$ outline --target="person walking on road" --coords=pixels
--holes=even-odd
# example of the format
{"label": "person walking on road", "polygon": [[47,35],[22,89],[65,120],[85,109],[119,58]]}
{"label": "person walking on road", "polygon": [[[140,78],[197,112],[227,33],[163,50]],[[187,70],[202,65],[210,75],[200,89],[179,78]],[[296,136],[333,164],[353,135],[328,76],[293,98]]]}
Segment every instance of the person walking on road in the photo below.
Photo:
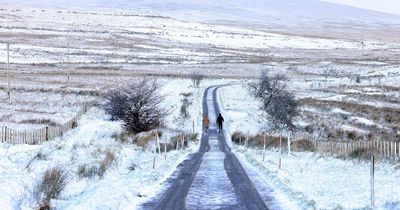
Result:
{"label": "person walking on road", "polygon": [[224,119],[221,114],[220,112],[217,118],[218,130],[220,132],[222,132],[222,124],[223,126]]}
{"label": "person walking on road", "polygon": [[207,113],[204,118],[204,122],[205,132],[208,132],[209,124],[210,123],[209,118]]}

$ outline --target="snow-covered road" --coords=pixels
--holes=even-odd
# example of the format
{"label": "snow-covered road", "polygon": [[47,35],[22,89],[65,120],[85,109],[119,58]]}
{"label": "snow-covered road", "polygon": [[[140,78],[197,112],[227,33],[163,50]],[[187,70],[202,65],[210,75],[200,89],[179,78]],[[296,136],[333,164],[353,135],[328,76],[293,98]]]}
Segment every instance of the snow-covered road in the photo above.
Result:
{"label": "snow-covered road", "polygon": [[199,151],[181,165],[177,176],[173,176],[165,185],[170,185],[169,189],[149,202],[143,205],[143,209],[229,209],[280,209],[271,195],[261,197],[235,155],[231,151],[226,142],[226,138],[224,134],[216,131],[215,120],[216,116],[219,112],[219,108],[216,98],[216,93],[219,86],[215,86],[207,89],[203,99],[203,116],[207,113],[210,117],[211,125],[208,132],[203,132],[201,145]]}
{"label": "snow-covered road", "polygon": [[233,187],[224,168],[225,153],[219,150],[219,146],[218,139],[214,133],[209,139],[210,150],[204,154],[202,163],[193,181],[186,200],[186,209],[215,209],[226,208],[238,204]]}

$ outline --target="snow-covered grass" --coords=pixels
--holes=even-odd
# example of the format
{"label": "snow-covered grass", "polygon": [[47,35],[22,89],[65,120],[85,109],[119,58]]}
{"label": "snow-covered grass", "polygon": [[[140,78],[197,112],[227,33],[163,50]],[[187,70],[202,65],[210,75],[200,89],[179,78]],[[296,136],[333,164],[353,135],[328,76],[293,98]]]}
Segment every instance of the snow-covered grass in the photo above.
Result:
{"label": "snow-covered grass", "polygon": [[[356,160],[349,160],[330,158],[307,152],[301,153],[283,154],[282,161],[282,169],[278,169],[279,151],[267,149],[266,160],[262,163],[262,151],[241,146],[233,146],[234,150],[244,164],[256,171],[266,183],[273,188],[277,198],[281,198],[283,203],[289,196],[289,206],[295,206],[299,209],[359,209],[370,208],[370,164],[366,162],[360,162]],[[235,131],[254,134],[268,128],[268,122],[264,118],[258,108],[260,104],[251,97],[244,86],[239,84],[230,86],[222,87],[219,93],[219,98],[222,108],[222,113],[226,119],[227,133],[227,140],[230,136]],[[398,162],[387,162],[383,161],[376,164],[375,194],[377,209],[400,209],[400,166]],[[321,115],[332,113],[347,116],[351,124],[341,126],[351,131],[365,132],[354,125],[372,126],[376,124],[370,120],[360,117],[350,117],[355,114],[339,108],[331,107],[325,111],[310,107],[300,107],[303,109]],[[335,118],[336,122],[344,122],[339,118]]]}
{"label": "snow-covered grass", "polygon": [[[361,66],[376,61],[376,57],[387,57],[387,61],[382,61],[383,65],[391,62],[391,56],[397,56],[398,52],[392,50],[398,48],[399,44],[395,42],[382,42],[371,40],[364,40],[364,47],[359,40],[323,38],[315,36],[311,37],[267,32],[263,30],[235,25],[210,24],[186,21],[162,16],[131,15],[115,12],[107,13],[66,9],[52,9],[48,8],[41,10],[27,7],[17,9],[6,6],[0,10],[1,23],[0,34],[4,43],[12,43],[10,57],[12,64],[24,64],[45,63],[55,65],[68,62],[72,64],[84,63],[149,64],[189,64],[218,63],[263,63],[266,58],[271,59],[275,58],[277,62],[284,62],[280,58],[285,57],[314,62],[315,56],[335,61],[332,57],[345,60],[348,64],[356,64]],[[0,49],[0,57],[6,57],[5,44],[1,44]],[[361,48],[366,51],[365,56],[360,62]],[[69,43],[69,57],[67,48]],[[385,50],[385,54],[379,53]]]}
{"label": "snow-covered grass", "polygon": [[[263,177],[266,182],[276,189],[277,193],[283,193],[290,198],[296,199],[302,209],[362,209],[370,207],[370,164],[367,162],[361,162],[323,157],[317,154],[307,152],[301,153],[283,154],[282,159],[282,168],[278,170],[279,151],[273,150],[268,150],[266,154],[266,159],[262,163],[262,151],[235,146],[236,154],[241,157],[242,163],[246,161],[258,171]],[[400,179],[400,175],[399,164],[394,164],[383,162],[376,164],[375,173],[375,204],[378,209],[400,209]]]}
{"label": "snow-covered grass", "polygon": [[[70,209],[83,208],[87,209],[100,208],[117,208],[122,209],[131,208],[145,201],[147,197],[155,194],[160,187],[160,183],[166,179],[186,156],[186,154],[196,151],[197,144],[191,144],[188,150],[172,151],[167,154],[167,160],[164,160],[164,154],[155,154],[150,150],[146,150],[131,144],[124,144],[113,139],[113,135],[122,129],[121,122],[115,121],[110,121],[103,111],[97,108],[93,108],[79,121],[79,126],[60,138],[45,144],[34,146],[1,144],[0,149],[0,183],[2,187],[2,192],[0,196],[0,209],[28,209],[35,208],[36,202],[32,194],[42,175],[46,170],[54,166],[63,167],[69,174],[69,183],[58,200],[51,200],[52,206],[62,209]],[[104,158],[107,151],[111,151],[116,156],[116,160],[102,178],[95,175],[94,178],[79,177],[79,167],[85,165],[89,167],[98,165]],[[156,169],[153,171],[153,157],[156,157]],[[136,166],[134,170],[129,169],[133,161]]]}
{"label": "snow-covered grass", "polygon": [[[69,175],[68,185],[59,198],[51,201],[51,205],[60,209],[72,209],[81,208],[90,209],[97,208],[130,209],[144,202],[150,197],[160,191],[161,183],[167,179],[181,162],[185,159],[187,154],[197,151],[198,143],[190,143],[188,149],[168,152],[166,161],[163,154],[154,155],[152,147],[144,148],[127,143],[123,143],[114,138],[123,130],[122,122],[110,121],[108,116],[99,107],[94,107],[80,119],[77,127],[63,136],[42,145],[22,145],[0,144],[0,183],[2,190],[0,197],[0,209],[31,209],[36,207],[37,201],[33,195],[35,188],[45,171],[53,167],[62,167]],[[159,81],[162,87],[161,92],[166,97],[162,105],[171,110],[171,114],[167,118],[165,124],[168,128],[163,130],[162,142],[171,137],[179,131],[192,132],[192,122],[195,122],[195,133],[201,133],[202,94],[209,84],[221,83],[226,82],[222,80],[218,82],[206,80],[197,88],[193,88],[190,80],[178,79],[163,79]],[[190,115],[183,125],[178,122],[181,99],[180,92],[191,93],[190,99],[192,103],[188,108]],[[96,172],[109,151],[117,158],[112,163],[110,169],[106,170],[104,176]],[[156,169],[152,170],[154,157],[156,157]],[[87,172],[85,176],[84,166]],[[94,175],[90,175],[92,169]]]}
{"label": "snow-covered grass", "polygon": [[[254,77],[263,69],[288,74],[291,80],[289,86],[301,103],[301,116],[298,122],[299,128],[314,127],[316,136],[339,129],[364,133],[375,132],[378,138],[396,137],[399,103],[398,83],[400,75],[397,59],[399,44],[395,42],[365,40],[364,54],[359,40],[299,36],[291,34],[282,34],[231,24],[231,26],[183,21],[162,16],[130,15],[123,13],[86,12],[71,10],[0,7],[0,36],[3,42],[0,46],[0,58],[6,58],[5,43],[11,43],[12,101],[0,101],[0,119],[2,124],[17,129],[35,129],[47,123],[63,123],[73,116],[80,102],[96,99],[106,90],[126,84],[134,73],[147,75],[152,74],[181,75],[199,71],[209,76],[230,77]],[[122,130],[121,122],[111,122],[99,108],[93,108],[81,120],[78,127],[63,136],[43,145],[0,145],[0,209],[32,209],[36,203],[32,196],[32,192],[46,170],[54,166],[64,167],[71,176],[71,180],[59,199],[51,201],[54,206],[61,209],[91,208],[110,209],[127,209],[134,208],[159,190],[161,182],[167,178],[188,153],[196,151],[198,145],[192,144],[186,151],[173,151],[168,154],[168,160],[164,161],[162,155],[157,155],[156,170],[152,170],[153,151],[116,141],[113,136]],[[295,201],[290,207],[327,209],[338,208],[363,208],[368,206],[368,164],[322,157],[311,153],[296,153],[284,156],[283,170],[276,170],[277,151],[268,151],[267,161],[261,164],[259,152],[234,147],[244,163],[258,171],[268,183],[276,189],[277,197],[287,201],[287,194]],[[186,79],[159,79],[163,86],[161,92],[167,97],[162,105],[172,112],[165,120],[166,129],[163,138],[181,132],[201,132],[202,96],[205,88],[210,85],[229,83],[233,80],[205,80],[199,89],[191,87],[191,81]],[[227,126],[227,140],[233,131],[254,134],[269,127],[258,107],[258,102],[250,96],[241,84],[235,84],[220,89],[218,98],[221,103]],[[379,162],[377,172],[377,205],[384,209],[399,208],[399,166]],[[104,160],[107,152],[115,153],[116,159],[103,177],[86,178],[78,176],[84,165],[88,167],[97,166]],[[181,119],[180,114],[181,101],[185,93],[189,93],[187,99],[193,104],[187,107],[189,115],[188,119]],[[328,67],[334,69],[337,75],[326,76],[322,73]],[[5,99],[6,82],[1,82],[0,98]],[[67,70],[71,73],[70,82],[65,81]],[[69,42],[70,64],[66,65]],[[359,83],[355,81],[356,74],[360,79]],[[43,120],[44,124],[34,123]],[[327,127],[331,130],[321,130]],[[135,170],[129,170],[135,165]]]}

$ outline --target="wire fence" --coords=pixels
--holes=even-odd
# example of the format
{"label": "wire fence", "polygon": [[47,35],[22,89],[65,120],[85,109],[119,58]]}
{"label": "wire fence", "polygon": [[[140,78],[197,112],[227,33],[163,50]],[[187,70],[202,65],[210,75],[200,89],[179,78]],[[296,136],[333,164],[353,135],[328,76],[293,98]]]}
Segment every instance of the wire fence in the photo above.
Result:
{"label": "wire fence", "polygon": [[357,150],[364,149],[370,150],[377,153],[381,157],[388,159],[395,160],[400,160],[400,142],[389,141],[375,140],[360,141],[350,142],[323,141],[322,140],[308,139],[314,144],[316,152],[321,154],[344,155],[348,155]]}
{"label": "wire fence", "polygon": [[92,106],[92,102],[87,102],[82,104],[80,109],[76,116],[74,117],[66,123],[62,125],[58,126],[47,126],[43,128],[34,130],[26,131],[19,131],[8,128],[5,126],[2,127],[0,133],[1,141],[2,143],[21,144],[32,144],[30,145],[41,144],[57,137],[61,136],[70,130],[76,127],[78,122],[82,115],[86,113],[88,109]]}
{"label": "wire fence", "polygon": [[[322,155],[350,156],[351,155],[357,156],[365,154],[373,155],[380,158],[392,160],[400,160],[400,141],[369,140],[347,141],[319,140],[306,135],[297,135],[290,141],[292,151],[313,151]],[[279,147],[284,149],[288,148],[288,139],[286,136],[282,136],[282,140],[280,140],[279,136],[266,134],[263,139],[263,134],[255,136],[247,135],[240,132],[232,135],[232,140],[238,144],[248,147],[261,147],[265,145],[269,147]]]}

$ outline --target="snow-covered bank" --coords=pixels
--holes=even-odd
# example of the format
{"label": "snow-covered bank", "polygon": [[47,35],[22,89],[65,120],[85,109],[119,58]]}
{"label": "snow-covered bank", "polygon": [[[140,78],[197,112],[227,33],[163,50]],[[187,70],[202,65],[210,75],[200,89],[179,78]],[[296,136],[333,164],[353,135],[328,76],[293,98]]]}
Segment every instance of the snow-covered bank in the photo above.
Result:
{"label": "snow-covered bank", "polygon": [[[284,154],[282,161],[282,169],[278,169],[279,152],[274,150],[267,151],[265,162],[262,161],[262,151],[236,146],[232,147],[243,164],[256,171],[256,176],[260,176],[262,180],[273,188],[277,198],[284,202],[285,199],[289,198],[288,204],[291,209],[296,207],[300,209],[364,209],[370,207],[370,165],[368,163],[324,157],[313,153],[300,153]],[[219,100],[221,103],[223,116],[226,118],[226,125],[228,129],[227,138],[230,139],[230,135],[236,131],[253,134],[259,132],[263,129],[268,127],[268,122],[264,121],[262,114],[258,108],[258,102],[249,95],[244,87],[240,85],[222,87],[219,93]],[[376,164],[375,183],[375,199],[376,209],[400,209],[400,166],[399,162],[394,163],[380,162]]]}
{"label": "snow-covered bank", "polygon": [[[2,190],[0,197],[0,209],[28,209],[35,208],[36,202],[33,197],[32,193],[36,185],[45,171],[54,166],[62,166],[70,175],[70,182],[62,193],[60,199],[52,201],[54,207],[62,209],[73,209],[80,208],[84,209],[105,208],[121,209],[132,208],[145,200],[149,196],[153,195],[161,187],[160,183],[172,173],[178,164],[184,160],[186,155],[196,150],[197,145],[193,144],[186,150],[169,152],[165,161],[163,155],[156,155],[156,169],[152,170],[154,153],[147,151],[134,145],[117,142],[112,138],[113,134],[121,130],[121,123],[109,121],[106,115],[100,109],[94,108],[80,120],[78,127],[61,138],[42,145],[35,146],[2,144],[0,148],[0,183]],[[78,174],[79,167],[83,165],[93,166],[104,159],[105,151],[112,151],[118,158],[103,178],[80,178]],[[133,162],[136,166],[134,171],[128,169]]]}
{"label": "snow-covered bank", "polygon": [[[296,200],[300,205],[300,209],[364,209],[370,207],[370,164],[368,163],[324,157],[313,153],[300,153],[284,154],[282,158],[282,169],[278,169],[279,151],[267,150],[265,162],[262,162],[262,151],[235,146],[235,150],[240,159],[255,168],[263,178],[265,182],[274,187],[275,191]],[[375,204],[377,209],[400,209],[400,174],[399,165],[381,162],[376,165],[375,172]]]}
{"label": "snow-covered bank", "polygon": [[[167,179],[181,162],[190,154],[197,151],[198,143],[191,143],[188,149],[168,152],[166,161],[163,154],[156,155],[156,169],[152,170],[154,154],[152,150],[117,141],[114,134],[121,132],[122,128],[122,123],[118,121],[110,121],[108,116],[101,109],[94,107],[80,119],[77,127],[63,136],[42,145],[20,145],[0,144],[0,184],[1,188],[0,199],[0,209],[35,209],[37,202],[34,197],[33,193],[43,174],[47,169],[57,166],[64,168],[69,175],[69,182],[58,200],[51,200],[52,206],[58,209],[133,209],[163,189],[161,183]],[[180,131],[191,132],[195,121],[195,132],[201,133],[202,94],[209,83],[214,85],[215,81],[206,81],[198,88],[193,88],[190,80],[177,80],[163,79],[159,81],[162,85],[161,94],[167,96],[161,105],[171,109],[171,113],[167,118],[165,123],[169,130],[164,131],[161,141],[165,141],[166,136],[172,137],[174,131]],[[91,167],[98,165],[105,157],[107,152],[112,152],[116,158],[110,169],[106,172],[102,178],[96,175],[92,178],[83,176],[80,171],[83,166]],[[182,123],[180,118],[181,93],[191,93],[189,99],[192,103],[188,106],[189,118]],[[135,165],[134,170],[128,168]]]}

